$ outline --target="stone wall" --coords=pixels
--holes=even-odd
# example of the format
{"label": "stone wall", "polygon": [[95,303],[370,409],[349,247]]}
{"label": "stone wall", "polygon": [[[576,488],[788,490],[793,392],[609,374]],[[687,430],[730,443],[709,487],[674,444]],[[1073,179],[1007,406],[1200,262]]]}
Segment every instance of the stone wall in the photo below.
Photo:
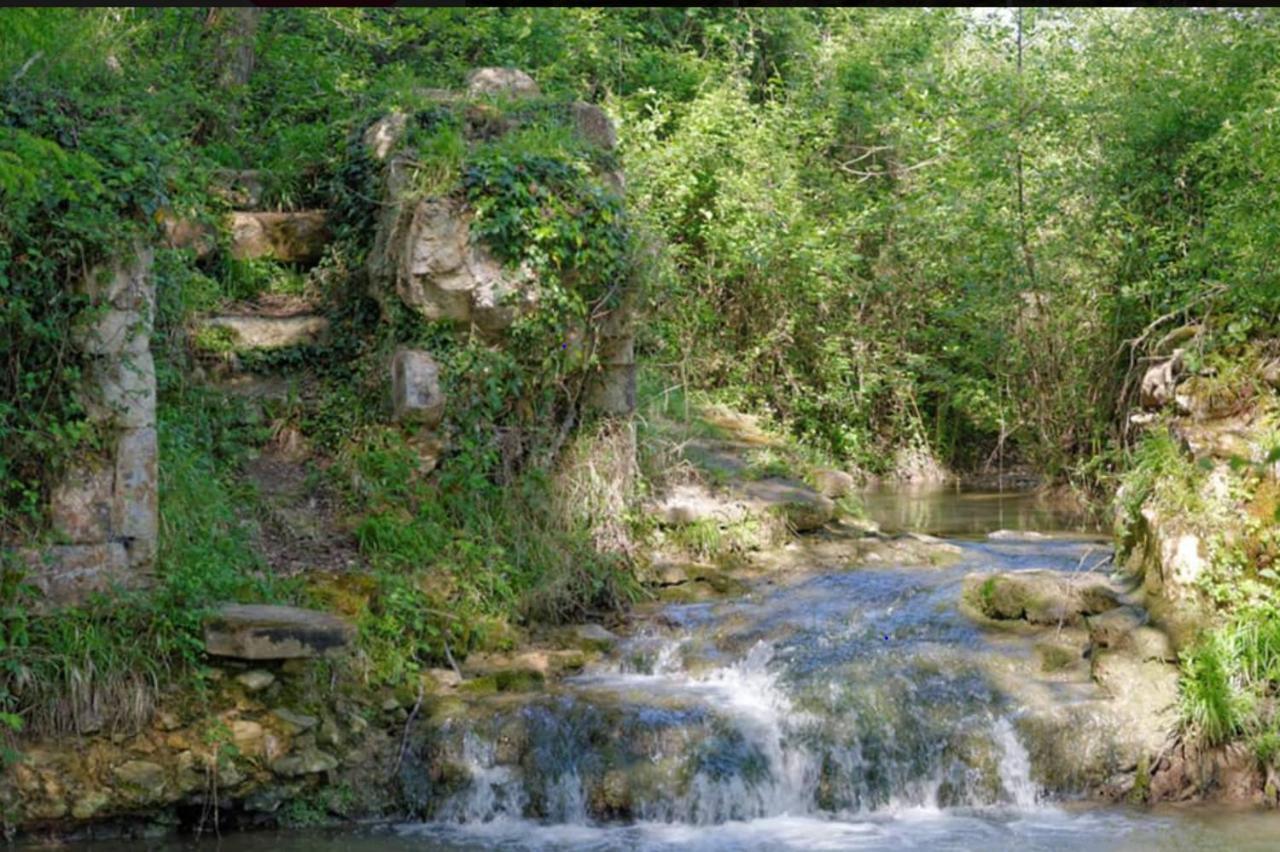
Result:
{"label": "stone wall", "polygon": [[156,556],[158,525],[156,379],[150,344],[155,305],[151,249],[137,247],[132,256],[90,271],[82,285],[92,304],[74,334],[73,343],[88,359],[79,394],[89,417],[108,437],[106,452],[73,465],[51,493],[49,515],[56,543],[46,548],[25,550],[33,584],[56,603],[76,602],[92,591],[105,591],[116,583],[129,585],[143,582]]}

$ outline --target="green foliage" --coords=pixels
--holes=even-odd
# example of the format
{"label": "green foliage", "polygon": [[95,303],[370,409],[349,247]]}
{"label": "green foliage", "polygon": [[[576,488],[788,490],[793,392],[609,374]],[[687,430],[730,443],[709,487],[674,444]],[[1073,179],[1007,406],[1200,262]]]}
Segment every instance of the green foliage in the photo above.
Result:
{"label": "green foliage", "polygon": [[1277,727],[1280,723],[1276,701],[1277,688],[1280,684],[1280,613],[1270,602],[1241,607],[1231,615],[1226,624],[1205,634],[1182,659],[1182,676],[1179,683],[1183,723],[1188,731],[1211,745],[1220,744],[1241,735],[1250,738],[1261,762],[1268,763],[1275,755]]}

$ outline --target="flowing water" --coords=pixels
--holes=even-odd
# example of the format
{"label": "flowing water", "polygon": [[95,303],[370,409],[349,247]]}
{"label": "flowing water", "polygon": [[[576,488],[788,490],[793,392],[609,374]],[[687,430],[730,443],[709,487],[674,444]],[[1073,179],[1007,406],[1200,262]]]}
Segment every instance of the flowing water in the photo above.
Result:
{"label": "flowing water", "polygon": [[[972,537],[953,540],[961,554],[954,565],[890,564],[813,574],[755,588],[737,599],[662,607],[604,661],[537,698],[460,715],[440,732],[418,765],[451,766],[450,781],[423,785],[432,821],[360,833],[245,834],[222,841],[228,850],[263,850],[678,849],[1267,849],[1280,847],[1280,822],[1265,813],[1224,814],[1207,809],[1137,810],[1072,803],[1069,789],[1048,791],[1022,732],[1033,709],[1009,686],[1033,655],[1028,641],[984,634],[958,610],[963,578],[971,571],[1042,569],[1073,572],[1094,570],[1109,554],[1103,541],[1080,536],[1078,522],[1038,510],[1015,513],[1003,499],[970,499],[933,513],[926,529]],[[1087,682],[1048,683],[1052,701],[1083,706],[1096,698]],[[976,533],[1033,523],[1045,533],[1067,527],[1069,536],[1009,533],[982,539]]]}

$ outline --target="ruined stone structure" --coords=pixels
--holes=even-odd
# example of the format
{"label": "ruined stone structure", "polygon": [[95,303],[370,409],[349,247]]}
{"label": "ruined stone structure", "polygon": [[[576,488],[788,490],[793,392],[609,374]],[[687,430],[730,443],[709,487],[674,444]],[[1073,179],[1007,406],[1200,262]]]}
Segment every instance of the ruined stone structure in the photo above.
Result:
{"label": "ruined stone structure", "polygon": [[106,591],[113,583],[134,584],[144,581],[156,555],[158,524],[156,401],[155,369],[149,344],[154,316],[155,290],[151,275],[152,251],[139,247],[131,256],[91,271],[83,285],[93,304],[72,342],[89,358],[79,393],[90,420],[109,436],[104,454],[84,460],[71,468],[51,494],[50,517],[57,543],[44,549],[28,549],[24,554],[32,569],[30,580],[54,602],[75,602],[93,591]]}

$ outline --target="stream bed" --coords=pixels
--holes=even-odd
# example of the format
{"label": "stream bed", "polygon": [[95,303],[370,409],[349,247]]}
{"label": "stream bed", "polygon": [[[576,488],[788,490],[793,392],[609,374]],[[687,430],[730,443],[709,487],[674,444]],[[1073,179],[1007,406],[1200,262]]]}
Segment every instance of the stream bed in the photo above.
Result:
{"label": "stream bed", "polygon": [[[1031,640],[985,632],[959,610],[964,578],[974,572],[1048,570],[1065,573],[1097,571],[1110,555],[1108,543],[1073,519],[1005,497],[973,495],[893,498],[882,494],[867,505],[885,527],[911,526],[947,536],[953,558],[946,564],[888,564],[803,574],[755,586],[739,598],[655,607],[607,658],[543,694],[448,722],[431,743],[433,765],[454,767],[451,784],[422,784],[432,821],[357,831],[250,833],[200,841],[157,841],[153,849],[297,850],[680,849],[854,849],[1007,850],[1272,849],[1280,846],[1280,818],[1267,813],[1201,808],[1136,809],[1089,804],[1044,783],[1053,773],[1036,762],[1041,751],[1027,741],[1027,722],[1050,703],[1087,708],[1100,700],[1089,678],[1046,678],[1034,706],[1017,684],[1035,678]],[[92,845],[94,850],[138,850],[135,843]]]}

